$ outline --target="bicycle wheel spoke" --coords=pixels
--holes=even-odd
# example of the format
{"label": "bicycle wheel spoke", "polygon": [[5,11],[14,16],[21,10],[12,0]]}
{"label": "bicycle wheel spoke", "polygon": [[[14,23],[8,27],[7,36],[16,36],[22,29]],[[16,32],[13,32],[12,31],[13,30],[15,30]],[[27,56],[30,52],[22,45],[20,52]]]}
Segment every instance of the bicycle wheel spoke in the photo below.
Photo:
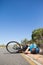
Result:
{"label": "bicycle wheel spoke", "polygon": [[13,41],[12,41],[8,43],[6,47],[7,51],[11,53],[17,52],[20,48],[20,46],[17,42]]}

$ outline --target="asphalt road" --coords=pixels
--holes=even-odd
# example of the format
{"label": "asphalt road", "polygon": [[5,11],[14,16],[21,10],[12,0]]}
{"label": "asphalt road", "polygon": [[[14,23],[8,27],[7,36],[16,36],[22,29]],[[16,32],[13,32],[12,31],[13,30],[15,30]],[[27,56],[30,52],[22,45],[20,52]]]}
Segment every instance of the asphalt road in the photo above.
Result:
{"label": "asphalt road", "polygon": [[5,48],[0,48],[0,65],[30,65],[28,61],[27,61],[22,57],[20,53],[12,54],[8,53]]}

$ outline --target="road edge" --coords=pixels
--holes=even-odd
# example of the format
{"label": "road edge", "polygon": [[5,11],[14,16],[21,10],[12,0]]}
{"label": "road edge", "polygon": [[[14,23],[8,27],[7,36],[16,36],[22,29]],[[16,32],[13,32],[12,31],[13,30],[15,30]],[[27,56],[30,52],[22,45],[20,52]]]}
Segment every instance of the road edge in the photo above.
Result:
{"label": "road edge", "polygon": [[20,54],[29,62],[30,62],[31,65],[43,65],[40,63],[36,60],[31,57],[26,55],[27,54]]}
{"label": "road edge", "polygon": [[36,65],[36,63],[35,63],[29,58],[24,54],[22,52],[21,56],[29,63],[31,64],[29,65]]}

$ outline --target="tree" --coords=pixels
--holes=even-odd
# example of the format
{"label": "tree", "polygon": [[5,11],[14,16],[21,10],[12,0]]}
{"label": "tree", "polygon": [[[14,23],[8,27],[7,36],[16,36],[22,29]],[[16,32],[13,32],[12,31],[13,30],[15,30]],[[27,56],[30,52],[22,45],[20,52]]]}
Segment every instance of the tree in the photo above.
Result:
{"label": "tree", "polygon": [[33,43],[33,40],[30,40],[26,43],[29,44]]}
{"label": "tree", "polygon": [[28,41],[26,38],[23,40],[21,40],[21,44],[24,45],[26,45]]}
{"label": "tree", "polygon": [[38,43],[42,43],[43,41],[43,28],[41,28],[34,30],[32,33],[32,40],[37,42]]}

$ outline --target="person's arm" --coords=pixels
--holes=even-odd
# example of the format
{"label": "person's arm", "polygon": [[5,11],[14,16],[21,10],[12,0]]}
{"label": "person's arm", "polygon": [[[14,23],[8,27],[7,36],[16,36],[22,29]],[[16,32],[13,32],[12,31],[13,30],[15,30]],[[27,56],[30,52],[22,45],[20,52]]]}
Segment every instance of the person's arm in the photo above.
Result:
{"label": "person's arm", "polygon": [[26,54],[30,53],[29,49],[31,48],[29,47],[28,47],[25,52],[25,54]]}
{"label": "person's arm", "polygon": [[31,47],[28,47],[25,52],[27,52],[30,48]]}

